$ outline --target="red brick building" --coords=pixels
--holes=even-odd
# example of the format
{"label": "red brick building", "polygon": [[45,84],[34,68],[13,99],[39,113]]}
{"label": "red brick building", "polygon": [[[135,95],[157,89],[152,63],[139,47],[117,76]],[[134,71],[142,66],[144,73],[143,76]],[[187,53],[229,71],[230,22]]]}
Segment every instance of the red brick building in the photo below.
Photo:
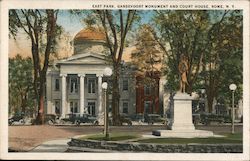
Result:
{"label": "red brick building", "polygon": [[[149,74],[145,75],[147,76],[137,75],[136,78],[136,113],[155,113],[159,114],[160,113],[159,104],[159,87],[160,73],[158,72],[154,72],[153,76],[149,76]],[[142,79],[143,81],[145,77],[151,77],[150,79],[152,80],[153,84],[149,85],[148,84],[143,82]]]}

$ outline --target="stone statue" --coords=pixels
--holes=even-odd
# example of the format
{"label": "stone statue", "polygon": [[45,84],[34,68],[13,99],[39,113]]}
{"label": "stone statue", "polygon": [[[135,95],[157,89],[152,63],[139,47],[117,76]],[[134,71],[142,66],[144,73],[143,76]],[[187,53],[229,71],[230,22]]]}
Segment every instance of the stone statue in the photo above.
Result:
{"label": "stone statue", "polygon": [[181,77],[180,82],[180,91],[183,93],[187,92],[186,91],[186,84],[188,84],[187,78],[188,64],[188,60],[187,58],[183,53],[180,58],[180,61],[178,67],[179,72]]}

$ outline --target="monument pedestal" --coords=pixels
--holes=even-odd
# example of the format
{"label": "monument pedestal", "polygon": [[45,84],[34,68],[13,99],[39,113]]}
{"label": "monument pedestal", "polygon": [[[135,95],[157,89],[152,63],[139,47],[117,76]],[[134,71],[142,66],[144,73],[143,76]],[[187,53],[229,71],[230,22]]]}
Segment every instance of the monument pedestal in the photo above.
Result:
{"label": "monument pedestal", "polygon": [[186,130],[191,131],[189,130],[194,130],[195,128],[193,124],[192,117],[192,97],[189,95],[185,93],[177,93],[174,97],[174,115],[173,124],[171,129],[174,130]]}
{"label": "monument pedestal", "polygon": [[171,130],[157,130],[152,132],[152,134],[156,136],[167,137],[179,137],[183,138],[202,137],[211,137],[213,136],[213,132],[209,131],[199,130],[195,130],[192,119],[192,97],[189,95],[185,93],[176,93],[176,95],[174,97],[174,115],[173,124],[171,128]]}

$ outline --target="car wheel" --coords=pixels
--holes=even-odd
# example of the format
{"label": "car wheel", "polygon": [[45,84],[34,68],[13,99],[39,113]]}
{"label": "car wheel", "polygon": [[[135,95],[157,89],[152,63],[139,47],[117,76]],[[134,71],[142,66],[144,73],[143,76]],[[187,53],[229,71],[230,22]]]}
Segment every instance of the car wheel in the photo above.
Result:
{"label": "car wheel", "polygon": [[24,124],[26,122],[22,119],[18,121],[20,122],[18,123]]}
{"label": "car wheel", "polygon": [[153,125],[153,122],[151,121],[148,122],[149,125]]}
{"label": "car wheel", "polygon": [[67,123],[63,120],[59,120],[59,124],[64,124]]}
{"label": "car wheel", "polygon": [[50,120],[46,123],[48,123],[48,125],[53,125],[54,124],[52,120]]}
{"label": "car wheel", "polygon": [[99,123],[100,122],[96,121],[95,120],[94,125],[99,125]]}
{"label": "car wheel", "polygon": [[80,120],[76,120],[75,123],[76,125],[80,125],[81,121],[80,123]]}

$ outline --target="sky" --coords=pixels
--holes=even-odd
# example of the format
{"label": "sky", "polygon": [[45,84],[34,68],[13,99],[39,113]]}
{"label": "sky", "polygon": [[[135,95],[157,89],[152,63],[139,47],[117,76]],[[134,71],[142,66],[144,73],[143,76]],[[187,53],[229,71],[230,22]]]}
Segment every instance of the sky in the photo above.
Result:
{"label": "sky", "polygon": [[[59,25],[61,25],[64,29],[65,33],[67,33],[67,36],[70,41],[73,40],[74,36],[81,30],[85,27],[83,22],[83,18],[76,15],[74,15],[70,14],[69,10],[60,10],[57,21]],[[18,54],[20,54],[24,56],[31,56],[31,47],[30,40],[27,39],[27,35],[23,34],[23,30],[22,32],[21,29],[15,41],[13,38],[10,38],[9,45],[9,57],[13,57]],[[73,51],[72,45],[71,47],[68,40],[68,42],[65,41],[63,43],[62,40],[61,40],[58,52],[58,55],[64,55],[61,57],[72,55]],[[138,10],[141,18],[141,23],[153,23],[152,19],[154,11],[150,10]],[[133,28],[132,33],[136,33],[133,31],[137,31]],[[216,10],[219,11],[221,10]],[[238,13],[241,14],[243,13]]]}
{"label": "sky", "polygon": [[[81,30],[85,27],[84,23],[82,22],[82,18],[78,17],[80,16],[73,15],[69,13],[69,10],[60,10],[59,14],[58,15],[58,21],[57,19],[58,24],[62,26],[67,34],[69,35],[69,39],[73,40],[74,36]],[[9,45],[9,57],[13,57],[18,54],[19,54],[26,57],[27,56],[31,56],[31,45],[30,41],[27,37],[22,30],[20,30],[16,40],[12,38],[10,38]],[[143,10],[141,14],[141,22],[144,23],[150,22],[150,20],[152,16],[152,9],[151,11]],[[60,42],[62,47],[63,45],[65,49],[65,45],[70,49],[68,50],[60,50],[58,51],[60,55],[65,55],[70,56],[73,52],[70,48],[69,44],[64,44],[68,42]]]}

